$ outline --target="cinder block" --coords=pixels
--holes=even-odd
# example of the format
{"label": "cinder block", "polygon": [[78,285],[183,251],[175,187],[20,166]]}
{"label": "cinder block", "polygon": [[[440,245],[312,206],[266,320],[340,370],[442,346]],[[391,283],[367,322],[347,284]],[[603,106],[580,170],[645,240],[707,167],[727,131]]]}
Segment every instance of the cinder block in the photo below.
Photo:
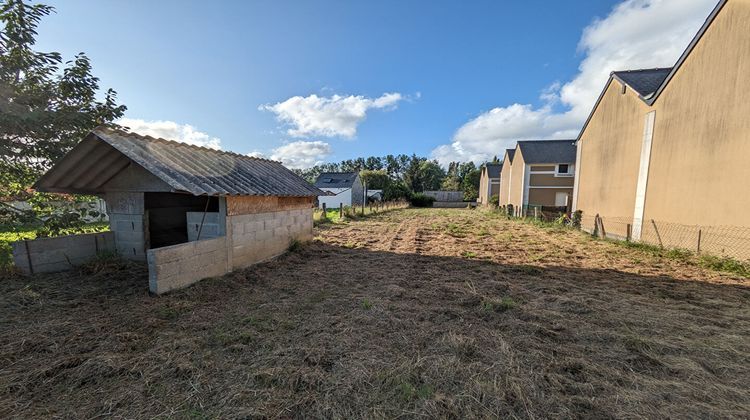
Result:
{"label": "cinder block", "polygon": [[225,249],[226,245],[226,237],[219,237],[221,238],[216,238],[197,241],[195,244],[196,253],[202,253],[216,251],[216,250]]}
{"label": "cinder block", "polygon": [[256,232],[255,236],[257,241],[265,241],[273,237],[273,230],[267,230],[266,229]]}
{"label": "cinder block", "polygon": [[258,231],[263,230],[266,224],[262,221],[253,221],[245,223],[244,228],[244,232],[247,233],[254,233]]}
{"label": "cinder block", "polygon": [[141,214],[144,213],[144,193],[116,192],[107,192],[105,198],[105,199],[107,205],[108,213]]}
{"label": "cinder block", "polygon": [[[164,277],[174,276],[180,272],[180,268],[184,261],[179,260],[175,261],[164,263],[159,264],[155,266],[155,271],[157,276]],[[149,269],[151,270],[151,266]]]}
{"label": "cinder block", "polygon": [[264,221],[264,229],[267,230],[272,230],[280,226],[281,224],[279,219],[273,218],[272,219],[268,219]]}
{"label": "cinder block", "polygon": [[282,226],[275,228],[273,231],[273,235],[275,238],[279,238],[288,239],[289,237],[289,228],[286,226]]}
{"label": "cinder block", "polygon": [[153,253],[158,264],[161,264],[174,261],[178,261],[188,259],[195,253],[195,244],[198,242],[187,242],[189,243],[180,244],[149,250],[149,253]]}
{"label": "cinder block", "polygon": [[126,242],[143,243],[145,239],[144,233],[141,231],[115,231],[115,239],[116,243]]}

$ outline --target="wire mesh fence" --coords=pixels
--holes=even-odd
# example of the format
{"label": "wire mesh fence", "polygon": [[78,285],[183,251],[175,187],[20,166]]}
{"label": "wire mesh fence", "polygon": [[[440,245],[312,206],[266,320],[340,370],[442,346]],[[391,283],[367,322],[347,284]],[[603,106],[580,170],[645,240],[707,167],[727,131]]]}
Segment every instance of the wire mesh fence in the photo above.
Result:
{"label": "wire mesh fence", "polygon": [[393,200],[395,201],[378,202],[374,202],[364,206],[347,206],[341,205],[340,207],[323,209],[324,208],[315,208],[313,212],[313,219],[315,222],[330,221],[335,221],[348,218],[351,219],[398,209],[409,207],[409,202],[402,200]]}
{"label": "wire mesh fence", "polygon": [[633,218],[617,217],[603,217],[596,215],[584,215],[582,219],[582,227],[585,231],[609,238],[623,240],[631,240],[672,249],[683,249],[700,254],[707,254],[732,258],[743,261],[750,261],[750,227],[734,226],[715,226],[691,225],[647,219],[642,221],[640,228],[640,238],[638,238],[638,227],[634,227]]}

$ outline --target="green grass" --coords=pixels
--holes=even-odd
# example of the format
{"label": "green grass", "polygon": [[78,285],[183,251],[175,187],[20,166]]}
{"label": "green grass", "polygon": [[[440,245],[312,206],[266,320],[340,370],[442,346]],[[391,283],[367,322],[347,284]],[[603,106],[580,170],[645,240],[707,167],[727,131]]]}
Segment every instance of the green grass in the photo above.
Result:
{"label": "green grass", "polygon": [[699,265],[709,269],[735,274],[746,278],[750,278],[750,264],[739,261],[738,260],[726,257],[720,257],[708,255],[703,255],[698,258]]}
{"label": "green grass", "polygon": [[363,309],[368,310],[372,308],[373,306],[373,302],[366,298],[364,300],[363,298],[361,305]]}
{"label": "green grass", "polygon": [[487,298],[483,299],[480,303],[480,309],[486,312],[504,312],[514,308],[518,305],[512,298],[508,297],[504,297],[500,299],[492,298]]}
{"label": "green grass", "polygon": [[[750,278],[750,263],[744,262],[728,257],[722,257],[710,255],[697,255],[690,250],[677,248],[668,249],[655,245],[637,242],[621,241],[617,240],[607,239],[608,242],[630,249],[637,250],[654,257],[666,258],[700,266],[707,269],[733,274],[747,278]],[[642,262],[638,258],[636,262]]]}
{"label": "green grass", "polygon": [[[35,239],[37,236],[37,228],[33,226],[14,227],[0,226],[0,269],[8,269],[13,263],[11,243],[18,241]],[[109,231],[109,226],[107,222],[99,222],[85,225],[82,233],[91,233]],[[82,232],[69,231],[62,234],[64,235],[73,234]]]}

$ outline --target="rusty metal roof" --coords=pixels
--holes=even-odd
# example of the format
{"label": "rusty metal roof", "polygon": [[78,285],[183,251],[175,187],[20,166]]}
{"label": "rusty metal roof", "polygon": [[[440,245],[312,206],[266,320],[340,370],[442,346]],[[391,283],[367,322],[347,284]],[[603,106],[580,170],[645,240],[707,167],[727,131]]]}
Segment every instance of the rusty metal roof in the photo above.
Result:
{"label": "rusty metal roof", "polygon": [[296,197],[327,195],[289,170],[279,162],[147,136],[105,126],[101,126],[94,130],[36,183],[35,188],[42,191],[81,193],[96,193],[105,192],[106,184],[134,162],[176,191],[200,195],[298,196]]}

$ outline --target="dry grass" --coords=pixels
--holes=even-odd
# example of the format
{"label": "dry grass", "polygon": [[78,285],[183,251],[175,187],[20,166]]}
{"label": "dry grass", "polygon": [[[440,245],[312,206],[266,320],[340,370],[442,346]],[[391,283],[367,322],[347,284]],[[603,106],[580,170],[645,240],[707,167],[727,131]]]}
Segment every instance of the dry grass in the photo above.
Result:
{"label": "dry grass", "polygon": [[23,278],[13,277],[0,281],[0,417],[61,417],[90,418],[95,416],[208,418],[289,417],[524,417],[654,418],[746,417],[750,407],[750,289],[745,281],[695,266],[589,238],[579,233],[502,220],[487,213],[462,210],[403,210],[372,217],[368,220],[322,226],[315,241],[277,260],[161,297],[148,296],[146,274],[143,267],[103,260],[79,272]]}

